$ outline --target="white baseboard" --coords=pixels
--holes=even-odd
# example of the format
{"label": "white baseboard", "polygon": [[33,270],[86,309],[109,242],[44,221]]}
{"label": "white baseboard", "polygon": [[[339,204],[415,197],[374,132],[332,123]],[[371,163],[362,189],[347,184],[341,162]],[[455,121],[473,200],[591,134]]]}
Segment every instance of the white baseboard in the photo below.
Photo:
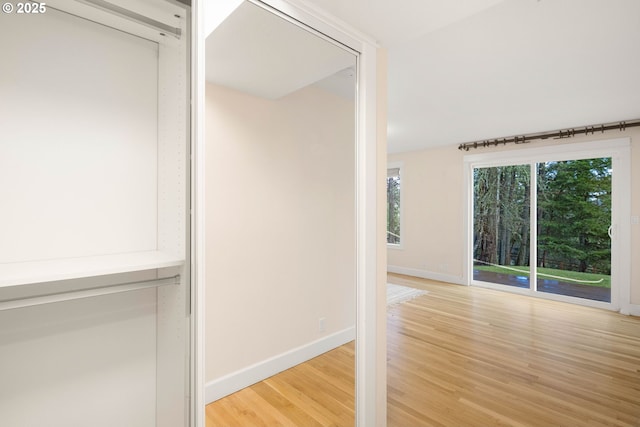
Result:
{"label": "white baseboard", "polygon": [[332,334],[307,344],[301,346],[219,378],[207,383],[205,387],[205,403],[207,404],[261,381],[283,371],[306,361],[349,342],[355,339],[355,326]]}
{"label": "white baseboard", "polygon": [[640,316],[640,305],[633,304],[629,304],[626,308],[628,309],[621,310],[622,315],[623,314],[635,316]]}
{"label": "white baseboard", "polygon": [[424,270],[411,268],[388,265],[387,270],[388,272],[406,275],[428,279],[456,284],[461,285],[465,285],[464,281],[462,277],[432,272]]}
{"label": "white baseboard", "polygon": [[[424,270],[398,266],[388,265],[387,270],[388,272],[406,275],[456,284],[461,285],[466,285],[466,284],[462,277],[448,275]],[[638,316],[640,317],[640,305],[634,304],[626,304],[620,309],[620,313],[627,315]],[[486,287],[492,288],[490,285]]]}

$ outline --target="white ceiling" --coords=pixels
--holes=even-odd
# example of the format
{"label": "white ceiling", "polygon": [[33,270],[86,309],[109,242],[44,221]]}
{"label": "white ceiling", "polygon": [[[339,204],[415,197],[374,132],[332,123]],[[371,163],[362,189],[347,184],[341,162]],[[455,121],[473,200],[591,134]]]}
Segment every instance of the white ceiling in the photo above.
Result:
{"label": "white ceiling", "polygon": [[379,41],[389,51],[389,100],[388,111],[389,151],[398,152],[506,136],[640,118],[640,0],[430,0],[299,0],[329,13]]}
{"label": "white ceiling", "polygon": [[349,97],[353,97],[353,89],[349,92],[348,87],[354,87],[355,79],[349,71],[354,69],[356,59],[355,55],[251,3],[244,2],[206,38],[206,81],[211,82],[268,99],[277,99],[304,87],[317,83],[328,90]]}
{"label": "white ceiling", "polygon": [[444,27],[501,2],[503,0],[290,0],[309,5],[315,9],[319,9],[345,22],[361,32],[367,34],[383,46],[392,47]]}

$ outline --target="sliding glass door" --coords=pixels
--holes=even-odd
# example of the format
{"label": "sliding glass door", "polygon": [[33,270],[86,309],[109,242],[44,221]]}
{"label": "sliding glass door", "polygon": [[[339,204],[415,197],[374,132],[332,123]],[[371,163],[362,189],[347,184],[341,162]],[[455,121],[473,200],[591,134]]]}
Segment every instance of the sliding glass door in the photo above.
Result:
{"label": "sliding glass door", "polygon": [[474,168],[473,173],[474,206],[473,217],[473,278],[476,280],[523,288],[530,288],[530,252],[529,248],[530,220],[530,184],[531,174],[529,165],[509,165],[505,166]]}
{"label": "sliding glass door", "polygon": [[608,157],[587,159],[536,163],[537,185],[537,291],[607,302],[611,302],[611,218],[612,196],[612,159]]}
{"label": "sliding glass door", "polygon": [[[526,150],[508,159],[508,153],[501,153],[493,160],[490,155],[465,156],[465,162],[469,164],[470,211],[469,256],[470,284],[497,288],[555,299],[568,300],[593,305],[614,303],[617,296],[614,276],[625,277],[626,260],[616,259],[620,252],[616,245],[616,213],[626,209],[626,200],[629,196],[624,181],[629,179],[626,165],[620,175],[615,165],[621,157],[606,149],[553,153],[549,150]],[[524,152],[535,153],[526,158]]]}

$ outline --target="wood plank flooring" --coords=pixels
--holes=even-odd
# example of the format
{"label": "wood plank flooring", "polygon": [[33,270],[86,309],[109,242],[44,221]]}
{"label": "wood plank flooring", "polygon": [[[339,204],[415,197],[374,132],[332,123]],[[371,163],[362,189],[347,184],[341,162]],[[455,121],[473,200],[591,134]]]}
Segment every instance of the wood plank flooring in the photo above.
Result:
{"label": "wood plank flooring", "polygon": [[[388,309],[388,427],[436,426],[441,427],[492,427],[603,426],[640,427],[640,319],[606,311],[516,295],[485,289],[464,287],[398,275],[389,274],[389,282],[426,289],[428,294]],[[351,343],[207,406],[207,427],[282,426],[353,426],[353,347]]]}
{"label": "wood plank flooring", "polygon": [[354,391],[355,387],[354,376],[354,342],[351,342],[245,389],[207,405],[206,410],[206,427],[264,427],[281,426],[294,427],[353,426],[355,418],[354,407]]}

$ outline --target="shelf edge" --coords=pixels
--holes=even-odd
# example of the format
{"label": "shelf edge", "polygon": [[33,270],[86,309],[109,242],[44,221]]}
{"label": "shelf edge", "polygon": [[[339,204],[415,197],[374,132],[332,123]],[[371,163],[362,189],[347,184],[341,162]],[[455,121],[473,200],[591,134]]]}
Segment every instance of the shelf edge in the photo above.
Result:
{"label": "shelf edge", "polygon": [[85,278],[113,274],[124,273],[170,267],[177,267],[184,264],[184,258],[160,251],[145,251],[128,253],[86,257],[21,262],[17,263],[0,263],[0,288],[57,281]]}

